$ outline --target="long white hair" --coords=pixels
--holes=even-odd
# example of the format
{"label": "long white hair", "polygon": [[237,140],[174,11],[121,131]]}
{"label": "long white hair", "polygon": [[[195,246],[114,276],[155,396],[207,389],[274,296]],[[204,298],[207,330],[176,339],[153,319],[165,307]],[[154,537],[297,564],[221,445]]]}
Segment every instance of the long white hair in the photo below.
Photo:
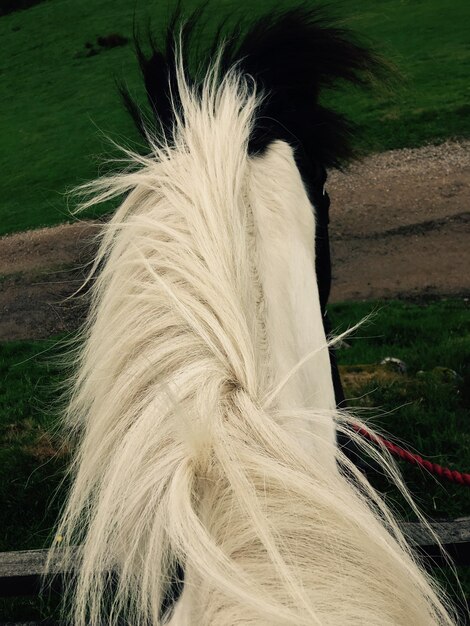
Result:
{"label": "long white hair", "polygon": [[[263,105],[270,97],[240,64],[224,69],[221,52],[199,82],[191,83],[184,68],[183,52],[175,51],[170,95],[172,122],[165,135],[147,134],[152,149],[148,156],[129,155],[133,164],[125,172],[88,185],[94,196],[87,205],[125,194],[125,199],[101,234],[90,314],[85,328],[65,424],[76,439],[71,488],[58,530],[76,573],[69,590],[74,626],[109,624],[195,626],[276,625],[388,625],[425,626],[454,623],[440,592],[417,563],[390,510],[336,444],[335,430],[349,430],[350,417],[336,410],[327,342],[323,328],[315,272],[315,219],[312,204],[298,166],[296,145],[281,138],[270,139],[263,150],[249,150]],[[406,492],[391,459],[369,449],[391,478]],[[169,599],[179,571],[184,569],[184,589],[174,607]]]}

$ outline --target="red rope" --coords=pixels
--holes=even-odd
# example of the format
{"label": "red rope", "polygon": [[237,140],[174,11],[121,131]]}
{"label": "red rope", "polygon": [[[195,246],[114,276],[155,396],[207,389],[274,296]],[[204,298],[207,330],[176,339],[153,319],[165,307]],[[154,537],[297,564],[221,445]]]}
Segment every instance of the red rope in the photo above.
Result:
{"label": "red rope", "polygon": [[409,463],[422,467],[431,473],[437,476],[442,480],[446,480],[460,485],[470,487],[470,474],[449,469],[425,459],[419,455],[411,452],[391,442],[380,436],[371,433],[361,426],[353,425],[354,430],[366,439],[377,445],[385,447],[393,455]]}

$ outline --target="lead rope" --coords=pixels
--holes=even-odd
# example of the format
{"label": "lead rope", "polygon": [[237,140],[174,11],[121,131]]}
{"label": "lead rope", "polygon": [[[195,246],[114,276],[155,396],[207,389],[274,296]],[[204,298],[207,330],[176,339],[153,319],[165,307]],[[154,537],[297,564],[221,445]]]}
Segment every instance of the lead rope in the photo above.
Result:
{"label": "lead rope", "polygon": [[392,455],[400,459],[409,463],[423,468],[440,479],[445,480],[463,486],[470,487],[470,474],[447,468],[422,458],[419,454],[413,453],[397,445],[378,435],[371,433],[363,427],[358,425],[353,425],[353,429],[364,438],[381,447],[385,447]]}

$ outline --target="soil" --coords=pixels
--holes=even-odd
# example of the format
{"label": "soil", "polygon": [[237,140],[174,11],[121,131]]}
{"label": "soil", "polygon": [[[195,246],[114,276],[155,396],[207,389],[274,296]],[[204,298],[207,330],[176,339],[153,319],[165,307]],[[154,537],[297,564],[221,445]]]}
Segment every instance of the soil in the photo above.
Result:
{"label": "soil", "polygon": [[392,151],[372,156],[343,173],[335,172],[330,176],[328,187],[331,199],[331,237],[333,268],[333,285],[331,295],[333,301],[380,298],[467,297],[470,289],[470,141],[462,142],[447,142],[438,146],[428,146],[420,149]]}
{"label": "soil", "polygon": [[[470,140],[411,150],[398,150],[372,156],[353,165],[345,172],[331,172],[327,187],[331,198],[331,219],[330,228],[333,269],[332,301],[390,298],[411,298],[415,299],[457,297],[468,298],[470,294]],[[0,340],[44,338],[56,333],[73,331],[83,318],[87,300],[79,290],[94,250],[93,237],[100,228],[99,222],[80,222],[0,237]]]}

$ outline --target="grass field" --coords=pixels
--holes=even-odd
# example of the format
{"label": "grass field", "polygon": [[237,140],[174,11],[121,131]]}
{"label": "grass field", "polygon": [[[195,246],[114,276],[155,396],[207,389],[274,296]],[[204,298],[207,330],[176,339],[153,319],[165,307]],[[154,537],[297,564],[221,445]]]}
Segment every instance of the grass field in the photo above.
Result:
{"label": "grass field", "polygon": [[[362,303],[340,304],[331,307],[331,315],[336,329],[344,329],[373,310],[376,315],[338,353],[350,404],[360,408],[362,417],[376,416],[375,423],[401,441],[405,441],[421,453],[446,466],[470,471],[470,424],[468,420],[470,377],[470,320],[467,303],[461,300],[419,305],[393,302],[385,304]],[[62,490],[58,490],[68,455],[62,448],[55,426],[58,387],[64,372],[57,362],[62,350],[55,338],[48,341],[0,343],[0,379],[4,381],[0,393],[0,551],[15,550],[44,547],[51,540],[53,524],[61,502]],[[432,518],[448,518],[470,514],[470,493],[468,489],[441,483],[410,466],[401,465],[407,483],[423,510]],[[27,618],[32,615],[45,617],[50,610],[49,603],[41,607],[36,601],[23,600],[19,602],[0,601],[0,617],[4,611],[6,617]],[[387,356],[395,356],[406,362],[409,371],[404,375],[373,367]],[[377,478],[375,483],[394,506],[401,507],[399,500],[383,480]],[[464,588],[470,597],[470,574],[463,571]]]}
{"label": "grass field", "polygon": [[[98,175],[100,156],[112,154],[103,133],[120,142],[137,140],[136,134],[121,107],[114,84],[114,76],[124,76],[135,93],[141,93],[131,46],[118,47],[87,57],[86,42],[98,49],[97,37],[114,33],[131,37],[134,10],[139,21],[151,15],[156,26],[165,21],[172,3],[128,2],[124,0],[86,0],[48,0],[29,9],[0,17],[0,34],[3,54],[0,59],[1,92],[0,97],[0,234],[62,222],[69,218],[64,190]],[[379,50],[396,65],[401,74],[400,87],[393,93],[379,90],[375,95],[351,91],[329,94],[326,100],[358,122],[361,132],[359,142],[367,151],[419,145],[453,136],[468,136],[470,130],[469,95],[470,46],[468,42],[469,2],[464,0],[357,0],[339,4],[335,10],[344,24],[376,43]],[[232,11],[250,17],[270,9],[275,0],[259,0],[254,10],[252,3],[224,0],[209,11],[208,34],[220,16]],[[185,0],[184,5],[188,10],[200,2]],[[290,0],[275,4],[287,7],[295,3]]]}
{"label": "grass field", "polygon": [[[342,376],[350,406],[360,408],[362,418],[372,415],[374,424],[428,458],[445,466],[470,472],[470,422],[468,418],[470,406],[470,319],[467,303],[454,301],[419,305],[407,303],[386,303],[377,305],[376,314],[348,341],[350,348],[339,350],[339,361],[343,368]],[[417,497],[424,511],[435,519],[470,515],[470,490],[440,483],[410,465],[400,464],[407,484]],[[371,311],[371,302],[339,304],[332,307],[332,316],[338,329],[347,328],[351,320],[360,319]],[[388,355],[404,361],[408,369],[405,375],[388,373],[372,367],[372,374],[360,365],[378,363]],[[378,481],[377,486],[386,490],[386,483]]]}

